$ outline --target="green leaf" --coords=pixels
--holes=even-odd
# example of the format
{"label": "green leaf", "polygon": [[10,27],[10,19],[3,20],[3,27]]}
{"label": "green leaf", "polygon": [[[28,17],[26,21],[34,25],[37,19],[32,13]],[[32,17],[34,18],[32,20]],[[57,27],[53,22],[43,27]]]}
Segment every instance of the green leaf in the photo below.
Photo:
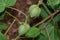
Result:
{"label": "green leaf", "polygon": [[42,6],[41,8],[41,14],[39,15],[41,15],[43,19],[47,17],[48,15],[48,14],[44,8]]}
{"label": "green leaf", "polygon": [[54,7],[55,6],[59,4],[60,2],[60,0],[47,0],[47,5]]}
{"label": "green leaf", "polygon": [[60,13],[54,17],[54,21],[56,22],[60,21]]}
{"label": "green leaf", "polygon": [[24,35],[29,38],[33,38],[37,37],[40,33],[40,30],[37,28],[33,27]]}
{"label": "green leaf", "polygon": [[4,11],[5,7],[13,6],[16,2],[16,0],[0,0],[0,13]]}
{"label": "green leaf", "polygon": [[[51,24],[50,23],[47,27],[48,32],[50,40],[54,40],[54,26]],[[45,30],[42,30],[41,33],[45,36],[40,35],[37,39],[38,40],[48,40],[48,36]],[[40,25],[39,27],[41,27]],[[44,24],[43,23],[43,25],[44,25]],[[43,27],[43,26],[42,25],[42,27]]]}
{"label": "green leaf", "polygon": [[[55,27],[56,25],[52,25],[50,22],[49,25],[47,26],[48,32],[49,33],[50,40],[60,40],[60,30],[59,30]],[[40,34],[39,37],[37,37],[38,40],[48,40],[48,37],[47,34],[45,30],[43,30],[41,32],[43,35]],[[41,29],[47,22],[39,26],[39,29]],[[44,36],[43,36],[44,35]]]}
{"label": "green leaf", "polygon": [[5,7],[5,5],[3,1],[4,0],[0,0],[0,13],[4,11]]}
{"label": "green leaf", "polygon": [[59,30],[55,28],[54,32],[54,36],[55,40],[60,40],[60,34]]}
{"label": "green leaf", "polygon": [[60,10],[60,4],[56,5],[58,6],[55,6],[55,10]]}
{"label": "green leaf", "polygon": [[[40,14],[43,19],[49,16],[45,9],[42,7],[41,8],[41,14]],[[60,21],[60,13],[53,18],[55,22],[56,22]]]}
{"label": "green leaf", "polygon": [[6,7],[13,6],[16,2],[16,0],[4,0],[4,1],[6,5]]}
{"label": "green leaf", "polygon": [[0,22],[0,31],[8,29],[7,28],[7,24],[3,22]]}
{"label": "green leaf", "polygon": [[2,13],[0,17],[0,20],[3,20],[4,16],[4,13]]}
{"label": "green leaf", "polygon": [[7,37],[0,32],[0,40],[8,40]]}

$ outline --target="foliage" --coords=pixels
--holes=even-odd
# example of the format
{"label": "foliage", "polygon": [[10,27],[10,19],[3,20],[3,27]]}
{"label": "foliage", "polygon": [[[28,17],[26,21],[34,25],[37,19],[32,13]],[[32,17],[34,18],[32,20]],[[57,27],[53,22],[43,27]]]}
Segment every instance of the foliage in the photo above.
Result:
{"label": "foliage", "polygon": [[33,38],[37,37],[40,33],[40,30],[38,28],[32,27],[31,28],[28,32],[27,32],[25,36],[29,38]]}
{"label": "foliage", "polygon": [[16,0],[8,0],[10,1],[6,0],[0,0],[0,13],[4,11],[6,7],[8,7],[13,6],[16,2]]}
{"label": "foliage", "polygon": [[[53,9],[55,9],[55,5],[56,7],[60,2],[60,0],[47,0],[47,5],[51,7]],[[58,7],[57,6],[57,8],[58,8]]]}
{"label": "foliage", "polygon": [[7,37],[0,32],[0,40],[8,40]]}
{"label": "foliage", "polygon": [[3,22],[0,22],[0,31],[8,29],[7,28],[7,24]]}
{"label": "foliage", "polygon": [[[57,24],[58,24],[58,22],[60,21],[60,13],[58,12],[59,13],[52,18],[52,21],[51,21],[48,23],[48,22],[51,19],[47,20],[47,21],[43,22],[45,18],[47,18],[52,12],[51,10],[53,10],[54,13],[56,10],[60,10],[60,0],[47,0],[47,3],[45,4],[43,2],[40,2],[41,0],[39,0],[39,3],[38,3],[40,5],[34,4],[34,5],[32,5],[29,7],[28,13],[30,14],[28,16],[24,14],[25,15],[25,18],[27,16],[28,18],[27,17],[25,22],[20,22],[20,20],[19,20],[14,16],[13,15],[9,15],[16,19],[16,22],[18,20],[19,23],[18,34],[19,34],[19,38],[21,35],[24,35],[24,33],[27,38],[36,38],[36,40],[60,40],[60,30],[58,29],[58,25]],[[4,16],[5,16],[5,8],[9,8],[10,6],[13,6],[16,3],[16,0],[0,0],[0,20],[2,20],[2,21],[0,22],[0,40],[7,40],[7,37],[1,33],[3,30],[6,30],[8,28],[7,32],[10,28],[7,27],[7,24],[3,22],[2,22],[4,20]],[[28,19],[30,20],[30,16],[31,18],[37,18],[38,16],[42,17],[42,19],[41,19],[43,23],[42,24],[39,24],[40,22],[38,23],[39,25],[30,27],[30,23],[27,22],[28,21]],[[12,26],[13,24],[9,25]],[[17,10],[13,8],[14,10]],[[44,28],[43,30],[42,28]],[[18,11],[21,12],[21,11]],[[51,9],[49,10],[49,9]],[[39,21],[37,20],[37,21]],[[48,24],[46,25],[46,24]],[[23,13],[23,12],[22,12]],[[43,19],[43,20],[42,19]],[[45,28],[44,27],[45,27]]]}
{"label": "foliage", "polygon": [[[49,23],[47,26],[48,27],[44,30],[43,30],[40,32],[44,35],[37,36],[39,37],[36,39],[41,40],[49,40],[47,39],[54,40],[55,39],[54,36],[54,26],[53,25]],[[40,29],[44,26],[47,22],[39,26]],[[48,34],[47,33],[46,30],[47,28],[48,32]],[[49,33],[49,38],[48,37],[48,35]]]}

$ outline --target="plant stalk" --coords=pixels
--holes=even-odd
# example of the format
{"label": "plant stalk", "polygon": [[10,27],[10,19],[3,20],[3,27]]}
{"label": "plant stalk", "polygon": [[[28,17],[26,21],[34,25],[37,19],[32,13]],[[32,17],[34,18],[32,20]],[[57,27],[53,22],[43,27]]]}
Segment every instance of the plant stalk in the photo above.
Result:
{"label": "plant stalk", "polygon": [[15,21],[16,20],[14,20],[5,33],[6,36],[7,34],[12,27]]}
{"label": "plant stalk", "polygon": [[38,23],[35,25],[34,24],[35,27],[43,23],[52,17],[57,14],[60,10],[59,10],[55,11],[55,12],[51,14],[43,20]]}

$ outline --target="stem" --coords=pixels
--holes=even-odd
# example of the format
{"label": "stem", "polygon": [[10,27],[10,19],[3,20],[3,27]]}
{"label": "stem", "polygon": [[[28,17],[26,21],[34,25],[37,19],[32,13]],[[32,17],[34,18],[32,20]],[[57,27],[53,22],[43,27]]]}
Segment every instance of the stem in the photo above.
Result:
{"label": "stem", "polygon": [[27,23],[28,19],[27,15],[26,17],[25,24]]}
{"label": "stem", "polygon": [[12,15],[7,11],[6,12],[6,13],[13,17],[16,21],[20,22],[20,20],[16,18],[16,17]]}
{"label": "stem", "polygon": [[47,7],[43,2],[42,4],[46,11],[50,14],[51,13]]}
{"label": "stem", "polygon": [[26,18],[26,20],[25,20],[27,23],[27,15],[23,12],[22,11],[15,8],[9,7],[10,8],[17,11],[21,14],[22,13]]}
{"label": "stem", "polygon": [[45,29],[48,36],[48,40],[50,40],[50,36],[48,31],[46,27]]}
{"label": "stem", "polygon": [[[40,5],[42,4],[45,9],[48,13],[49,15],[51,13],[47,7],[43,2],[44,1],[41,1],[37,4]],[[55,23],[53,19],[53,15],[51,18],[53,21],[53,23]]]}
{"label": "stem", "polygon": [[35,27],[43,23],[47,20],[51,18],[53,16],[57,14],[60,10],[59,10],[55,11],[55,12],[51,14],[43,20],[38,23],[35,25],[34,24]]}
{"label": "stem", "polygon": [[[49,15],[51,13],[45,4],[42,2],[43,7],[45,8]],[[53,15],[51,18],[53,22],[54,25],[55,23],[55,22],[53,18]]]}
{"label": "stem", "polygon": [[14,20],[5,33],[6,36],[8,32],[12,27],[15,21],[16,20]]}
{"label": "stem", "polygon": [[20,35],[19,35],[13,40],[16,40],[20,38]]}
{"label": "stem", "polygon": [[38,6],[42,4],[43,0],[39,0],[37,6],[38,4]]}
{"label": "stem", "polygon": [[51,13],[47,7],[43,2],[43,0],[39,0],[37,5],[40,6],[38,5],[43,5],[43,6],[49,14]]}
{"label": "stem", "polygon": [[51,21],[53,19],[51,19],[47,21],[41,30],[44,30]]}
{"label": "stem", "polygon": [[27,16],[25,13],[20,10],[19,10],[15,8],[9,7],[10,8],[17,11],[21,14],[21,13],[26,16]]}
{"label": "stem", "polygon": [[[42,0],[38,2],[38,5],[41,5],[42,4],[44,8],[45,8],[49,15],[51,13],[47,7],[43,2],[43,0]],[[53,22],[54,25],[55,23],[55,22],[53,18],[53,15],[51,18]]]}

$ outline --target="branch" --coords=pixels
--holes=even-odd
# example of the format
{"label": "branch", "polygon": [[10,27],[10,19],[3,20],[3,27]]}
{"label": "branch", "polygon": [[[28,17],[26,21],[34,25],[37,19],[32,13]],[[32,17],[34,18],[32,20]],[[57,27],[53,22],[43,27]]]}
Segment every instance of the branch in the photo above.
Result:
{"label": "branch", "polygon": [[7,11],[5,11],[6,13],[12,17],[17,21],[20,22],[20,20],[16,17],[11,14]]}
{"label": "branch", "polygon": [[35,25],[33,26],[37,26],[43,23],[52,17],[57,14],[60,10],[59,10],[55,11],[55,12],[51,14],[43,20],[38,23]]}
{"label": "branch", "polygon": [[16,20],[14,20],[5,33],[5,36],[12,27],[15,21]]}
{"label": "branch", "polygon": [[14,10],[20,13],[19,14],[23,13],[22,14],[26,17],[25,24],[27,21],[27,15],[23,12],[22,11],[15,8],[9,7],[9,8]]}
{"label": "branch", "polygon": [[8,8],[18,11],[21,15],[21,13],[25,16],[27,16],[25,13],[20,10],[19,10],[15,8],[10,7]]}
{"label": "branch", "polygon": [[51,13],[45,4],[42,2],[42,4],[46,11],[50,14]]}
{"label": "branch", "polygon": [[13,40],[16,40],[20,38],[20,35],[19,35]]}

